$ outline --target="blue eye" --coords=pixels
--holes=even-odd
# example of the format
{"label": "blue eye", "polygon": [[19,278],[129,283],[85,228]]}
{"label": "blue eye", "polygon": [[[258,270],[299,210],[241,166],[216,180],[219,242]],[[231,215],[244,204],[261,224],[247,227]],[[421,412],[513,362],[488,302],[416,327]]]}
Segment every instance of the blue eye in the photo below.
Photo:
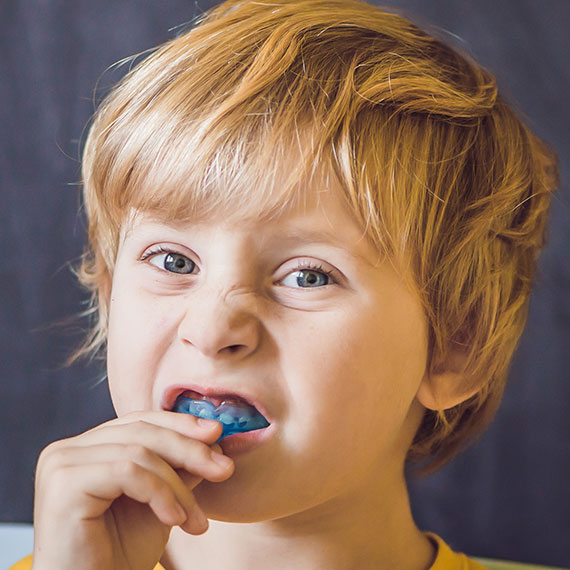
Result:
{"label": "blue eye", "polygon": [[150,263],[161,269],[171,272],[181,274],[189,274],[193,272],[196,266],[194,262],[184,255],[172,252],[162,254],[153,256],[150,260]]}
{"label": "blue eye", "polygon": [[289,287],[312,288],[322,287],[331,283],[332,279],[326,272],[309,269],[303,269],[291,273],[284,278],[281,282],[281,284]]}
{"label": "blue eye", "polygon": [[195,264],[191,260],[184,256],[180,254],[170,253],[165,256],[164,263],[164,267],[169,271],[177,273],[184,273],[182,274],[190,273],[194,270]]}

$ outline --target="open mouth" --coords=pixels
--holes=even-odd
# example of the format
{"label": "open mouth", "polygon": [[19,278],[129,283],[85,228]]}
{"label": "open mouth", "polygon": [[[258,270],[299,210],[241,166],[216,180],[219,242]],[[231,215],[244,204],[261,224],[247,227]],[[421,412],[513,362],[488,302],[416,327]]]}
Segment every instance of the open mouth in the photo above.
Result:
{"label": "open mouth", "polygon": [[224,426],[220,440],[230,435],[262,429],[270,425],[266,419],[256,408],[237,396],[228,395],[227,397],[208,397],[193,391],[187,390],[178,396],[171,411],[182,413],[187,413],[205,419],[218,421]]}

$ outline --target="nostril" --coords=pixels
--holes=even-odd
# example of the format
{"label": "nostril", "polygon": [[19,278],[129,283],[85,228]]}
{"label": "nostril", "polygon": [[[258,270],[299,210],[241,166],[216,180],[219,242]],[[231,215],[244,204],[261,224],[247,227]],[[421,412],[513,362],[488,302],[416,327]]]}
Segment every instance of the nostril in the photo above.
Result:
{"label": "nostril", "polygon": [[243,346],[244,345],[235,344],[237,345],[231,345],[226,348],[232,353],[238,352]]}

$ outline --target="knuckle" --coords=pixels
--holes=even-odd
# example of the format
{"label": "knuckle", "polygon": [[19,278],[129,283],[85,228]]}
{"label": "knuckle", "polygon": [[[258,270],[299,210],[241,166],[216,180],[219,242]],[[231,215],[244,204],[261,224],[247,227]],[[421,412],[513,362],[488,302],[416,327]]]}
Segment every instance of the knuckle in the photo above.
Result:
{"label": "knuckle", "polygon": [[128,479],[136,477],[140,475],[140,466],[135,462],[129,459],[125,459],[114,463],[112,468],[115,476]]}
{"label": "knuckle", "polygon": [[59,440],[48,444],[41,452],[38,459],[38,470],[50,470],[62,465],[66,460],[69,455],[69,453],[66,440]]}
{"label": "knuckle", "polygon": [[149,428],[149,426],[150,426],[154,425],[147,421],[142,417],[138,417],[140,418],[136,419],[130,424],[133,429],[140,430],[145,430]]}
{"label": "knuckle", "polygon": [[144,445],[140,444],[129,444],[127,448],[127,453],[131,460],[135,462],[143,462],[147,461],[150,457],[151,453]]}
{"label": "knuckle", "polygon": [[211,450],[206,444],[200,444],[196,446],[195,456],[198,461],[201,465],[212,462]]}
{"label": "knuckle", "polygon": [[50,461],[50,451],[48,448],[44,448],[41,452],[38,458],[37,466],[37,470],[40,471],[41,470],[45,470]]}
{"label": "knuckle", "polygon": [[153,496],[162,501],[167,501],[173,499],[173,493],[171,490],[163,481],[156,477],[154,477],[149,480],[149,487],[151,490]]}
{"label": "knuckle", "polygon": [[148,415],[148,412],[137,410],[138,411],[134,411],[127,413],[124,417],[132,418],[135,424],[136,423],[138,422],[145,423],[143,419]]}
{"label": "knuckle", "polygon": [[62,440],[58,440],[51,443],[45,447],[42,451],[40,455],[40,459],[45,459],[49,457],[61,449],[62,445]]}
{"label": "knuckle", "polygon": [[139,418],[129,423],[127,427],[132,438],[140,439],[144,437],[151,437],[155,430],[156,430],[157,426],[149,422],[142,418]]}

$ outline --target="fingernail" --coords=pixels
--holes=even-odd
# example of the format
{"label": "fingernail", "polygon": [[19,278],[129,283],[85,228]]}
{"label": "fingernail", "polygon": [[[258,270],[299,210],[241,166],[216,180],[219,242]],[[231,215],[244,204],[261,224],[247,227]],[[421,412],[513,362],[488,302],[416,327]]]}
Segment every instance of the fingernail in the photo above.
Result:
{"label": "fingernail", "polygon": [[217,463],[224,468],[227,468],[231,466],[233,462],[232,459],[216,451],[212,450],[211,455],[212,459]]}

